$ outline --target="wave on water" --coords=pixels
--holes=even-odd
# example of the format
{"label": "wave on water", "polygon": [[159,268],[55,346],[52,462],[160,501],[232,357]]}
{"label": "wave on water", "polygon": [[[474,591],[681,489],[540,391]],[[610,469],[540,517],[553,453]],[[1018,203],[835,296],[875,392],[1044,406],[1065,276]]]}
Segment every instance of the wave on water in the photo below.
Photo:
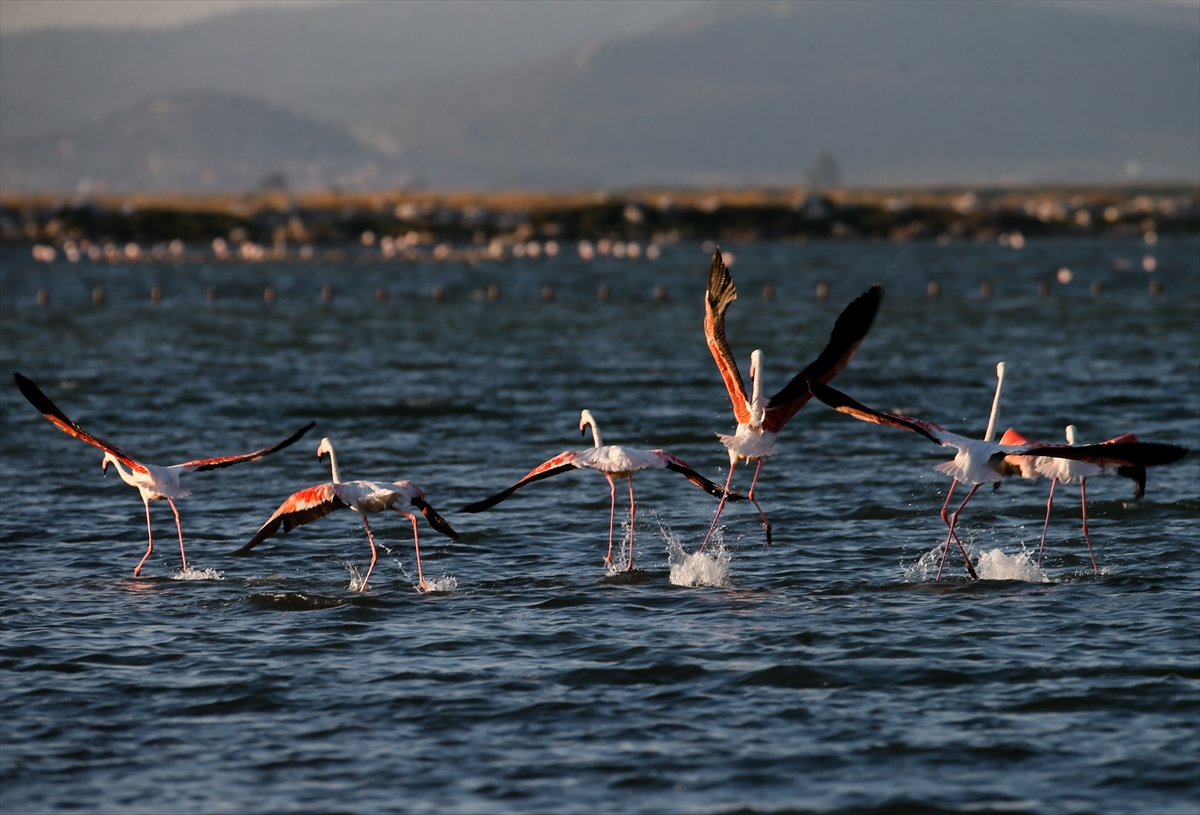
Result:
{"label": "wave on water", "polygon": [[213,569],[195,569],[191,567],[172,576],[172,580],[224,580],[224,572]]}

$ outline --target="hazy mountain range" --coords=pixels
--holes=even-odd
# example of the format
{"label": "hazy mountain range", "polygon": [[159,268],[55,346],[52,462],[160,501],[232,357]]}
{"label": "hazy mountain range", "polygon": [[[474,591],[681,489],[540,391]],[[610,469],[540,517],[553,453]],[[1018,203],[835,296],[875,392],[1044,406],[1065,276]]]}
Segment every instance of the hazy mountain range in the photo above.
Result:
{"label": "hazy mountain range", "polygon": [[168,30],[47,29],[0,37],[0,189],[9,190],[247,189],[266,182],[295,188],[413,186],[498,188],[803,183],[821,153],[835,156],[844,181],[855,184],[1107,181],[1136,177],[1192,181],[1200,178],[1200,4],[895,3],[760,3],[538,4],[517,0],[503,4],[374,3],[253,9]]}

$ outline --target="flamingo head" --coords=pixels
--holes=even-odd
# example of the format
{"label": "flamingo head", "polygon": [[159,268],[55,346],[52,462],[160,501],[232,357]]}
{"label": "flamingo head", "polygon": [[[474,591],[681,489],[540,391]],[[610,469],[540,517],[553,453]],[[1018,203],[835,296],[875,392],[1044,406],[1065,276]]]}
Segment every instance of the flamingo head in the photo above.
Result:
{"label": "flamingo head", "polygon": [[757,349],[751,353],[751,358],[749,376],[753,379],[757,379],[760,373],[762,358],[762,351]]}
{"label": "flamingo head", "polygon": [[101,467],[104,476],[106,477],[109,465],[117,463],[115,457],[110,453],[106,451],[103,458]]}
{"label": "flamingo head", "polygon": [[594,442],[594,446],[601,447],[601,438],[596,421],[588,409],[584,409],[581,413],[579,425],[581,435],[585,435],[588,427],[590,426],[592,430]]}
{"label": "flamingo head", "polygon": [[321,440],[317,450],[318,461],[326,454],[333,454],[333,449],[331,441],[326,437]]}

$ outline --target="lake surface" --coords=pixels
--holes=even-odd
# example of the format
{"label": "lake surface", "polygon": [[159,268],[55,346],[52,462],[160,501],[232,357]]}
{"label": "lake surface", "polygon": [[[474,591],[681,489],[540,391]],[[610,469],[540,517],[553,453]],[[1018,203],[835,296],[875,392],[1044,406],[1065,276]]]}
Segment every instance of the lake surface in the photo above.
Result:
{"label": "lake surface", "polygon": [[[668,246],[656,262],[562,256],[489,265],[370,263],[33,264],[26,249],[0,253],[3,373],[31,376],[74,421],[147,461],[162,464],[256,449],[315,419],[318,427],[292,448],[258,462],[184,478],[195,494],[179,503],[191,570],[182,576],[172,514],[163,501],[152,506],[157,545],[140,578],[130,577],[145,548],[144,510],[135,490],[100,472],[100,452],[56,430],[10,386],[3,388],[0,707],[0,807],[4,812],[885,813],[919,812],[1196,813],[1200,786],[1200,457],[1152,470],[1142,501],[1125,478],[1089,480],[1089,525],[1102,573],[1094,576],[1080,532],[1078,485],[1059,487],[1043,567],[1034,564],[1049,483],[1011,480],[972,499],[959,526],[985,580],[970,582],[955,551],[940,582],[932,581],[945,529],[937,514],[950,483],[931,468],[950,454],[912,433],[865,424],[810,402],[781,435],[756,492],[776,528],[769,548],[752,506],[728,507],[714,558],[692,558],[717,502],[670,471],[637,474],[636,571],[606,576],[609,487],[596,472],[578,471],[531,485],[484,515],[457,510],[512,483],[553,454],[590,445],[577,428],[581,408],[594,413],[608,443],[665,448],[720,482],[728,460],[713,434],[733,428],[730,406],[701,330],[708,256],[695,244]],[[1125,433],[1200,449],[1200,240],[1164,237],[1152,248],[1132,239],[1034,241],[1019,252],[992,244],[823,243],[730,245],[741,298],[729,311],[728,336],[745,374],[751,349],[763,349],[766,393],[772,393],[819,352],[841,307],[876,280],[888,289],[874,329],[836,385],[865,403],[982,436],[1000,359],[1009,368],[998,426],[1057,442],[1070,422],[1089,443]],[[372,520],[382,553],[367,593],[349,589],[370,558],[361,520],[346,510],[264,543],[247,559],[230,558],[291,492],[329,479],[314,453],[322,435],[334,440],[343,478],[414,479],[462,537],[453,543],[421,523],[425,575],[447,590],[417,593],[410,525],[397,514]],[[830,284],[828,301],[812,296],[818,280]],[[104,287],[107,305],[92,306],[93,287]]]}

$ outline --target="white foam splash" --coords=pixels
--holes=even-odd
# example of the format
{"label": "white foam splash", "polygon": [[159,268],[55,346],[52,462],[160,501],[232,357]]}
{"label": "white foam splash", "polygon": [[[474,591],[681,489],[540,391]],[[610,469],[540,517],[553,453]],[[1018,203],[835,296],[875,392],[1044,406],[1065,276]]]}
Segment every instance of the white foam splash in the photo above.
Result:
{"label": "white foam splash", "polygon": [[189,567],[187,570],[179,572],[171,577],[175,580],[223,580],[224,572],[211,569],[196,569]]}
{"label": "white foam splash", "polygon": [[448,593],[457,589],[457,580],[454,576],[444,575],[442,577],[425,579],[426,586],[425,591],[429,593],[435,592]]}
{"label": "white foam splash", "polygon": [[944,546],[939,545],[932,550],[926,552],[913,564],[904,568],[904,581],[911,583],[928,582],[936,576],[938,567],[940,563]]}
{"label": "white foam splash", "polygon": [[367,581],[361,576],[357,567],[352,563],[346,563],[345,565],[350,576],[349,591],[356,592],[362,591]]}
{"label": "white foam splash", "polygon": [[731,556],[719,534],[708,551],[686,552],[680,541],[665,525],[660,522],[660,533],[666,541],[670,574],[669,580],[674,585],[688,587],[713,586],[727,586],[729,582]]}
{"label": "white foam splash", "polygon": [[999,549],[991,549],[981,553],[975,565],[979,577],[983,580],[1009,580],[1031,582],[1050,582],[1048,576],[1035,561],[1030,552],[1024,549],[1014,555],[1008,555]]}

